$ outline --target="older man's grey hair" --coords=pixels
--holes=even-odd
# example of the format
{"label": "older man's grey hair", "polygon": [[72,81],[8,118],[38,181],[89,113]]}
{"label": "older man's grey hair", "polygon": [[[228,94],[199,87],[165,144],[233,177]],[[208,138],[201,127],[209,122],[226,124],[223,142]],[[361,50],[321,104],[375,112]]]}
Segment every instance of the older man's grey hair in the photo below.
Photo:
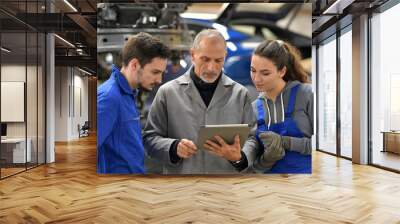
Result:
{"label": "older man's grey hair", "polygon": [[226,49],[226,43],[225,39],[222,34],[218,31],[214,29],[207,29],[203,30],[197,34],[193,42],[192,49],[199,49],[200,45],[200,43],[205,37],[212,38],[217,38],[221,40],[225,45],[225,51]]}

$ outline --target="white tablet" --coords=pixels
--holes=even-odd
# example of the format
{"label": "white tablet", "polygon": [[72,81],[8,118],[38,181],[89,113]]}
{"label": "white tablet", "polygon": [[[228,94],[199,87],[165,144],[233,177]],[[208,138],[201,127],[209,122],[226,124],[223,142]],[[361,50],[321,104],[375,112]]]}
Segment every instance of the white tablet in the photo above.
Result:
{"label": "white tablet", "polygon": [[207,140],[211,140],[215,142],[217,142],[217,140],[213,136],[218,135],[224,139],[227,144],[233,144],[235,135],[238,134],[240,138],[240,143],[242,148],[244,144],[248,137],[250,132],[250,128],[248,124],[224,124],[222,125],[210,125],[202,126],[199,131],[197,140],[196,145],[199,148],[204,148],[203,146]]}

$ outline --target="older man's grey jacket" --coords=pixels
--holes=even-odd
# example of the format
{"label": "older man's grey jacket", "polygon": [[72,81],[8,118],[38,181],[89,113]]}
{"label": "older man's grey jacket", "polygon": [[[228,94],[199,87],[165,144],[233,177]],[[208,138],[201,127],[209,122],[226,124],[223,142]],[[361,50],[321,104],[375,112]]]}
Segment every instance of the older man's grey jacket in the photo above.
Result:
{"label": "older man's grey jacket", "polygon": [[246,88],[232,80],[223,73],[208,107],[206,107],[201,97],[190,76],[190,69],[186,74],[161,86],[157,93],[150,110],[145,127],[143,136],[145,148],[149,156],[163,163],[163,174],[216,174],[239,173],[229,161],[214,155],[208,152],[202,148],[198,148],[197,153],[190,158],[182,160],[176,164],[171,163],[169,152],[171,145],[175,140],[186,138],[196,143],[199,129],[202,125],[221,124],[249,124],[253,131],[241,150],[246,154],[250,168],[255,157],[255,151],[258,143],[254,137],[254,133],[256,129],[254,113],[251,104],[251,100],[248,92]]}

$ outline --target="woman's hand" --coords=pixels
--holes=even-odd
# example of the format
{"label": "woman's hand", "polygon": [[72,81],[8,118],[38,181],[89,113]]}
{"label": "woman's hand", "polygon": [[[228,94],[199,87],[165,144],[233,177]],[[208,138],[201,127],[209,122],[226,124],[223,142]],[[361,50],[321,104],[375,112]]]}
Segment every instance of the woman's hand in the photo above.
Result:
{"label": "woman's hand", "polygon": [[283,158],[285,154],[285,150],[283,144],[282,136],[279,135],[274,132],[268,131],[260,133],[259,137],[262,142],[263,142],[264,148],[264,152],[261,159],[260,158],[260,162],[265,164],[266,165],[271,166],[277,161]]}

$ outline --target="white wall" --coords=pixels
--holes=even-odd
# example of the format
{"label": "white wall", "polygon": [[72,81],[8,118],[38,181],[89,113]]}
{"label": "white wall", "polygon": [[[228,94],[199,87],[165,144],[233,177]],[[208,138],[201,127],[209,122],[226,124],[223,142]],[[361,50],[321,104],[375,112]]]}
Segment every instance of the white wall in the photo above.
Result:
{"label": "white wall", "polygon": [[[25,120],[24,107],[25,109],[25,82],[6,82],[2,81],[1,84],[1,121],[2,123],[9,122],[24,122]],[[35,106],[34,108],[36,108],[36,104]]]}
{"label": "white wall", "polygon": [[56,67],[56,80],[55,87],[56,85],[55,98],[55,122],[56,128],[55,141],[67,141],[79,138],[78,128],[78,124],[83,125],[88,119],[88,78],[83,76],[85,74],[75,68],[69,67]]}
{"label": "white wall", "polygon": [[[74,86],[73,98],[74,100],[73,104],[74,106],[72,114],[72,116],[73,114],[71,135],[75,137],[78,137],[78,130],[77,128],[78,124],[83,125],[85,121],[88,121],[88,78],[80,75],[84,74],[77,70],[75,68],[74,73],[75,73],[73,86]],[[77,74],[78,71],[78,76]]]}
{"label": "white wall", "polygon": [[15,65],[9,64],[7,65],[2,65],[1,68],[1,80],[4,81],[18,81],[25,82],[26,69],[25,64],[23,65],[13,64]]}
{"label": "white wall", "polygon": [[[29,65],[27,66],[19,64],[3,64],[1,67],[2,82],[24,82],[26,85],[26,107],[24,101],[22,107],[17,108],[13,108],[9,106],[1,107],[2,113],[17,113],[11,110],[19,110],[23,117],[21,122],[7,122],[7,137],[12,138],[25,138],[25,135],[29,139],[32,157],[32,161],[35,162],[38,157],[39,159],[39,163],[44,163],[44,153],[45,148],[44,135],[45,134],[44,127],[45,123],[44,118],[44,92],[43,85],[44,87],[43,78],[42,67]],[[24,89],[18,90],[20,94],[24,94]],[[1,89],[3,94],[5,89]],[[26,121],[24,116],[26,111]],[[2,98],[8,96],[2,95]]]}
{"label": "white wall", "polygon": [[[25,67],[25,65],[11,64],[7,64],[9,65],[2,65],[1,68],[1,81],[5,81],[5,82],[9,81],[11,82],[15,81],[22,82],[26,82],[25,77],[26,79],[26,69],[28,69],[28,73],[31,69],[32,71],[32,66],[28,66],[28,68]],[[25,126],[26,126],[25,122],[7,122],[7,136],[10,137],[25,137]],[[7,110],[7,108],[1,108],[1,110]],[[28,92],[28,96],[31,95]]]}
{"label": "white wall", "polygon": [[68,127],[67,122],[69,114],[68,113],[68,102],[69,98],[68,93],[69,78],[68,73],[68,67],[56,67],[55,70],[55,141],[67,141],[68,137]]}
{"label": "white wall", "polygon": [[315,150],[316,148],[316,92],[317,94],[316,83],[316,46],[314,45],[312,45],[312,79],[311,77],[312,85],[312,89],[314,93],[314,125],[313,127],[314,133],[312,137],[312,149]]}
{"label": "white wall", "polygon": [[[25,82],[26,68],[24,64],[24,66],[16,64],[10,64],[8,65],[2,65],[1,68],[1,80],[4,81],[18,81]],[[23,122],[7,122],[7,137],[25,137],[25,123]],[[7,110],[7,108],[1,108],[1,110]]]}

